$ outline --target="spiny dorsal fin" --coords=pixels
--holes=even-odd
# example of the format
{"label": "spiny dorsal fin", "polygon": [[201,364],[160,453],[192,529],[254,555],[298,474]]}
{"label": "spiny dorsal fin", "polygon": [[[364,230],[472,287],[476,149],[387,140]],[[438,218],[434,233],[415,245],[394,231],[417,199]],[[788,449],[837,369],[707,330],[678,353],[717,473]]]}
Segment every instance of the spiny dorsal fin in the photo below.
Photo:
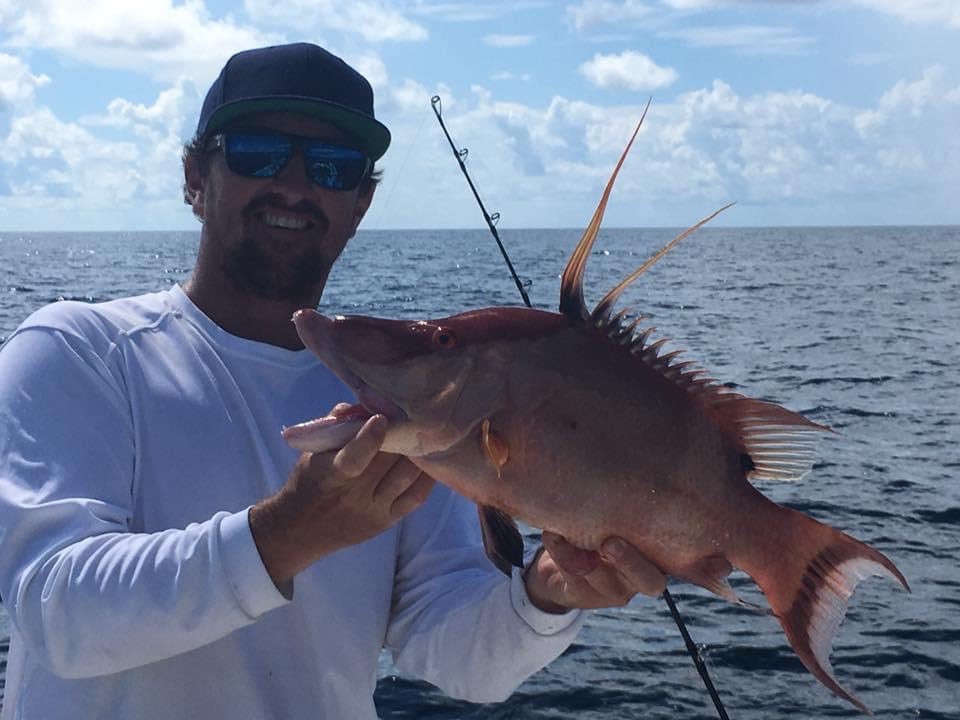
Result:
{"label": "spiny dorsal fin", "polygon": [[590,319],[590,313],[586,305],[583,294],[583,277],[587,260],[598,233],[609,197],[617,176],[645,118],[650,105],[649,99],[642,115],[630,139],[608,181],[600,201],[590,222],[577,246],[571,255],[562,276],[559,310],[562,314],[574,320],[586,322]]}
{"label": "spiny dorsal fin", "polygon": [[595,308],[592,314],[592,318],[595,322],[602,316],[607,314],[624,290],[634,281],[681,241],[702,226],[727,209],[731,207],[736,203],[729,203],[681,233],[660,250],[604,296]]}
{"label": "spiny dorsal fin", "polygon": [[611,317],[608,313],[597,319],[597,325],[615,345],[622,346],[646,365],[699,399],[707,405],[727,432],[732,433],[738,446],[749,460],[744,470],[750,480],[763,479],[793,481],[801,479],[810,469],[814,460],[816,439],[820,432],[831,430],[777,404],[753,399],[731,391],[710,376],[692,361],[676,361],[682,350],[662,351],[669,338],[660,338],[650,343],[653,327],[637,331],[636,327],[642,316],[629,323],[624,319],[626,314],[622,311]]}

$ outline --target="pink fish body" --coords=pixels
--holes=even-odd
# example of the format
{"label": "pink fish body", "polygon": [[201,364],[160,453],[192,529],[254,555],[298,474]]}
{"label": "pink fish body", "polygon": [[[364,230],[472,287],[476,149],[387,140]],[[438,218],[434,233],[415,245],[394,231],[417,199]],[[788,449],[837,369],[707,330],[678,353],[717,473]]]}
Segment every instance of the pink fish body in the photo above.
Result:
{"label": "pink fish body", "polygon": [[[688,233],[682,235],[608,294],[590,314],[581,295],[583,272],[619,163],[592,221],[564,272],[560,314],[522,308],[490,308],[421,323],[360,317],[329,319],[312,311],[300,311],[294,318],[303,342],[357,392],[364,413],[383,412],[393,421],[384,449],[406,455],[439,480],[478,503],[489,555],[505,572],[522,558],[522,541],[512,518],[558,533],[577,546],[594,550],[611,534],[625,537],[668,575],[700,585],[734,602],[738,599],[726,579],[734,566],[747,572],[762,589],[799,658],[823,684],[867,713],[867,707],[837,683],[828,660],[832,641],[856,585],[870,574],[888,574],[907,588],[906,580],[888,558],[852,537],[767,499],[750,482],[757,479],[797,480],[811,468],[815,436],[826,429],[780,406],[735,394],[678,358],[611,309],[622,289]],[[286,430],[286,437],[293,446],[315,451],[335,446],[338,423],[356,428],[359,409],[337,422],[327,418]]]}

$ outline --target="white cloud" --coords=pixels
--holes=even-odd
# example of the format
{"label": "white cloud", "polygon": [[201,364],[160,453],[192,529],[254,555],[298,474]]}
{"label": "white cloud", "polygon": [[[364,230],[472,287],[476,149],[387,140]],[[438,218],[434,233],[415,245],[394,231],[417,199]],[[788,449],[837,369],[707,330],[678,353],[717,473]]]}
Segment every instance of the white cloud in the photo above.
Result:
{"label": "white cloud", "polygon": [[716,0],[662,0],[666,6],[679,10],[697,10],[720,6],[725,4]]}
{"label": "white cloud", "polygon": [[13,119],[10,133],[0,144],[2,162],[15,171],[8,173],[10,194],[19,204],[33,207],[96,204],[103,205],[132,199],[144,190],[149,192],[155,189],[143,177],[138,149],[134,142],[106,142],[77,125],[60,121],[46,107]]}
{"label": "white cloud", "polygon": [[[110,102],[104,115],[84,118],[78,123],[62,121],[46,106],[19,112],[11,121],[8,134],[0,135],[0,174],[7,178],[3,207],[38,210],[77,211],[111,211],[154,203],[177,207],[181,180],[180,158],[182,139],[190,134],[184,123],[196,116],[199,97],[193,84],[185,80],[160,93],[154,103],[147,105],[116,99]],[[111,127],[111,139],[104,135],[103,126]]]}
{"label": "white cloud", "polygon": [[932,66],[925,70],[921,79],[912,82],[901,81],[883,95],[875,109],[866,110],[858,114],[855,119],[855,125],[861,137],[879,139],[887,133],[889,125],[897,121],[900,116],[907,114],[915,118],[922,117],[933,105],[951,102],[951,97],[960,91],[960,87],[950,90],[945,87],[944,79],[945,73],[941,66]]}
{"label": "white cloud", "polygon": [[[708,88],[682,94],[670,103],[655,102],[622,173],[610,207],[608,223],[624,225],[691,221],[733,199],[740,203],[728,222],[748,223],[775,211],[788,223],[876,221],[867,209],[890,208],[889,222],[918,199],[947,209],[960,183],[960,142],[952,127],[960,102],[960,86],[933,68],[918,78],[897,84],[875,102],[861,108],[802,91],[739,94],[732,85],[717,80]],[[471,148],[467,164],[489,210],[502,212],[502,226],[583,225],[643,109],[642,102],[606,106],[558,96],[539,108],[499,101],[496,92],[477,86],[468,97],[456,99],[444,94],[445,117],[456,141]],[[442,136],[419,127],[411,120],[395,123],[398,145],[419,144],[412,160],[402,164],[404,178],[388,189],[393,224],[422,228],[422,195],[438,198],[431,208],[431,223],[448,227],[470,222],[477,212],[458,175]],[[859,127],[870,112],[877,115],[874,134],[862,134]]]}
{"label": "white cloud", "polygon": [[211,18],[201,0],[188,0],[176,6],[170,0],[23,0],[9,0],[7,20],[4,24],[5,44],[12,48],[50,49],[93,66],[122,69],[145,74],[162,81],[175,81],[181,77],[190,77],[205,85],[211,82],[227,57],[239,50],[277,42],[279,37],[238,25],[231,17],[219,21]]}
{"label": "white cloud", "polygon": [[498,71],[490,76],[491,80],[501,81],[518,80],[525,82],[530,81],[532,76],[528,73],[519,74],[509,71]]}
{"label": "white cloud", "polygon": [[766,54],[796,54],[808,51],[815,42],[814,38],[796,34],[790,28],[750,25],[729,25],[727,26],[689,27],[660,33],[660,36],[678,38],[695,47],[722,47],[733,48],[745,55]]}
{"label": "white cloud", "polygon": [[580,73],[596,86],[603,88],[623,88],[631,90],[650,90],[671,85],[678,77],[675,70],[658,66],[647,55],[634,51],[626,51],[617,55],[596,54],[592,60],[582,64],[579,69]]}
{"label": "white cloud", "polygon": [[411,79],[406,79],[402,84],[391,88],[389,96],[380,103],[380,107],[385,109],[389,108],[405,112],[413,112],[422,111],[429,107],[429,101],[433,94],[422,85]]}
{"label": "white cloud", "polygon": [[567,19],[573,27],[579,31],[586,30],[598,25],[630,23],[650,18],[654,14],[654,9],[649,2],[644,2],[640,0],[626,0],[622,2],[615,2],[611,0],[584,0],[578,4],[568,5],[566,9]]}
{"label": "white cloud", "polygon": [[[92,0],[82,5],[71,0],[0,0],[0,37],[8,54],[0,54],[0,166],[0,225],[27,216],[72,218],[71,212],[125,209],[131,218],[143,208],[155,208],[149,226],[193,221],[180,202],[179,144],[192,130],[203,91],[231,51],[282,38],[248,26],[244,15],[211,17],[200,0],[141,0],[147,19],[125,12],[119,0]],[[891,208],[889,218],[910,211],[900,221],[923,219],[912,207],[940,207],[942,218],[955,216],[955,196],[960,189],[960,143],[953,129],[960,106],[960,85],[947,58],[942,66],[911,74],[871,102],[854,104],[803,92],[767,92],[720,81],[696,91],[658,97],[623,173],[611,205],[610,224],[676,223],[732,199],[741,201],[730,222],[763,218],[767,208],[777,207],[788,222],[837,220],[818,211],[861,203],[843,219],[867,221],[866,208]],[[395,143],[384,165],[387,176],[366,226],[396,227],[453,226],[471,223],[477,211],[430,111],[430,96],[442,95],[446,121],[455,138],[471,148],[470,169],[491,210],[501,210],[504,225],[582,225],[641,112],[647,94],[607,93],[602,104],[577,99],[568,93],[527,105],[544,90],[500,81],[458,95],[435,80],[405,75],[400,62],[369,44],[392,36],[386,25],[363,32],[345,29],[332,38],[346,50],[339,53],[368,77],[376,89],[377,113],[392,129]],[[60,63],[126,69],[161,81],[148,101],[115,98],[94,115],[77,118],[37,106],[62,83],[53,63],[45,67],[53,80],[31,69],[19,48],[49,48]],[[666,33],[665,17],[690,23],[696,11],[722,5],[694,0],[652,0],[646,3],[585,0],[570,8],[567,18],[588,28],[609,20],[590,14],[611,9],[614,32],[647,23],[651,32]],[[596,55],[580,72],[598,87],[648,90],[675,82],[678,75],[638,51]],[[690,27],[685,41],[742,48],[795,42],[788,28],[742,27],[724,40]],[[409,18],[454,21],[473,13],[515,13],[511,3],[394,5]],[[490,74],[489,66],[451,66],[437,76],[458,83]],[[536,71],[538,84],[570,79],[549,68]],[[515,68],[491,75],[491,80],[526,80],[530,77]],[[871,7],[889,12],[907,5],[871,0]],[[349,16],[342,7],[336,23]],[[814,216],[796,215],[808,207]]]}
{"label": "white cloud", "polygon": [[104,124],[122,127],[146,126],[151,128],[168,130],[177,129],[176,135],[188,134],[180,130],[187,118],[195,117],[199,114],[201,99],[195,86],[190,81],[182,80],[175,85],[161,92],[152,105],[134,103],[122,98],[113,99],[107,106],[107,115],[102,118],[83,118],[84,124],[93,125]]}
{"label": "white cloud", "polygon": [[410,13],[447,22],[476,22],[500,19],[515,13],[536,9],[547,8],[552,5],[552,0],[515,0],[511,2],[498,1],[490,2],[435,2],[423,0],[416,0],[410,7]]}
{"label": "white cloud", "polygon": [[16,56],[0,53],[0,112],[13,112],[17,107],[32,106],[35,98],[35,90],[49,83],[51,79],[46,75],[34,75],[24,61]]}
{"label": "white cloud", "polygon": [[368,80],[375,91],[379,91],[387,86],[389,79],[388,71],[386,65],[380,56],[372,52],[368,52],[352,57],[344,57],[345,60]]}
{"label": "white cloud", "polygon": [[397,41],[422,41],[427,39],[428,31],[421,25],[406,18],[388,3],[377,0],[353,0],[349,2],[336,2],[332,0],[289,0],[279,3],[269,0],[244,0],[244,8],[255,24],[269,24],[302,32],[331,30],[358,35],[368,42]]}
{"label": "white cloud", "polygon": [[895,15],[911,22],[931,24],[945,24],[950,27],[960,29],[960,4],[955,0],[855,0],[861,5],[871,9]]}
{"label": "white cloud", "polygon": [[[567,20],[578,30],[585,30],[597,25],[648,22],[652,20],[667,22],[705,11],[762,5],[778,5],[799,9],[818,4],[817,0],[723,0],[608,0],[583,0],[566,8]],[[853,0],[856,4],[871,10],[896,16],[911,22],[960,28],[960,4],[955,0]]]}
{"label": "white cloud", "polygon": [[711,188],[724,188],[729,197],[758,205],[792,200],[829,205],[833,199],[889,193],[895,199],[900,188],[937,195],[960,184],[960,140],[953,136],[951,117],[958,109],[948,103],[949,88],[940,69],[929,68],[918,81],[898,83],[880,98],[873,109],[857,109],[806,92],[770,92],[741,97],[729,85],[716,81],[712,88],[685,94],[674,104],[654,115],[650,131],[659,136],[654,156],[669,157],[670,170],[681,178],[715,163],[716,178]]}
{"label": "white cloud", "polygon": [[508,34],[490,34],[483,37],[483,42],[488,45],[495,47],[522,47],[531,45],[535,39],[534,35]]}

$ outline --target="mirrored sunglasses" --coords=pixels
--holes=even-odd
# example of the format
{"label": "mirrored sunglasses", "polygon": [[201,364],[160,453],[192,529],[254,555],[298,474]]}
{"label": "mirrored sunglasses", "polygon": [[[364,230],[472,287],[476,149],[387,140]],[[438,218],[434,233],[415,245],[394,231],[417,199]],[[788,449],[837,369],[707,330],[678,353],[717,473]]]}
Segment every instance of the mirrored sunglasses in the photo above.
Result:
{"label": "mirrored sunglasses", "polygon": [[245,177],[256,178],[273,178],[286,166],[295,151],[302,152],[307,178],[314,184],[328,190],[349,191],[357,188],[370,171],[372,164],[366,154],[357,149],[293,135],[274,133],[228,132],[214,135],[207,144],[206,150],[223,149],[227,165],[232,172]]}

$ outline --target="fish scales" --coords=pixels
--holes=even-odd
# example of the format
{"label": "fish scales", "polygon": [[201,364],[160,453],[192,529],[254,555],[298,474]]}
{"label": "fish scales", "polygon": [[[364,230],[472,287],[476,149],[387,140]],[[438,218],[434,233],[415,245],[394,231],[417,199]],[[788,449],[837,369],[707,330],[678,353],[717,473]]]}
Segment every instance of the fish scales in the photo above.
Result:
{"label": "fish scales", "polygon": [[614,181],[633,141],[632,137],[606,186],[599,206],[563,272],[559,314],[524,308],[487,308],[436,320],[414,322],[355,316],[329,319],[312,310],[298,312],[293,319],[306,346],[356,392],[360,404],[342,416],[323,418],[284,430],[292,446],[314,452],[333,448],[365,416],[382,412],[391,421],[383,449],[406,455],[426,472],[478,503],[487,553],[502,571],[522,563],[522,539],[512,518],[559,534],[584,549],[595,549],[610,535],[626,537],[665,574],[700,585],[735,603],[739,601],[726,579],[734,567],[744,570],[761,588],[795,652],[811,673],[833,692],[865,712],[869,709],[836,681],[829,660],[830,647],[856,585],[871,574],[887,575],[909,590],[906,579],[889,559],[871,547],[800,512],[777,505],[753,487],[752,479],[798,480],[811,469],[815,435],[828,429],[776,404],[754,400],[729,390],[652,339],[651,329],[612,310],[624,289],[706,219],[684,232],[617,285],[589,312],[583,298],[583,274]]}
{"label": "fish scales", "polygon": [[[560,343],[541,342],[537,356],[510,360],[508,393],[516,383],[527,398],[524,414],[504,413],[491,417],[492,431],[507,438],[516,461],[501,468],[501,478],[489,487],[531,525],[563,533],[567,539],[584,548],[595,549],[612,533],[649,546],[658,527],[672,532],[661,534],[661,543],[676,531],[676,513],[706,511],[697,526],[713,525],[711,507],[719,508],[726,495],[716,483],[698,483],[706,468],[739,465],[737,451],[724,447],[720,435],[693,400],[659,375],[644,379],[621,348],[604,348],[605,352],[588,352],[595,340],[581,331],[570,331],[580,342],[566,348]],[[477,497],[478,501],[496,505],[495,498]],[[547,505],[541,498],[554,496],[558,500]],[[662,567],[672,569],[664,556]]]}

